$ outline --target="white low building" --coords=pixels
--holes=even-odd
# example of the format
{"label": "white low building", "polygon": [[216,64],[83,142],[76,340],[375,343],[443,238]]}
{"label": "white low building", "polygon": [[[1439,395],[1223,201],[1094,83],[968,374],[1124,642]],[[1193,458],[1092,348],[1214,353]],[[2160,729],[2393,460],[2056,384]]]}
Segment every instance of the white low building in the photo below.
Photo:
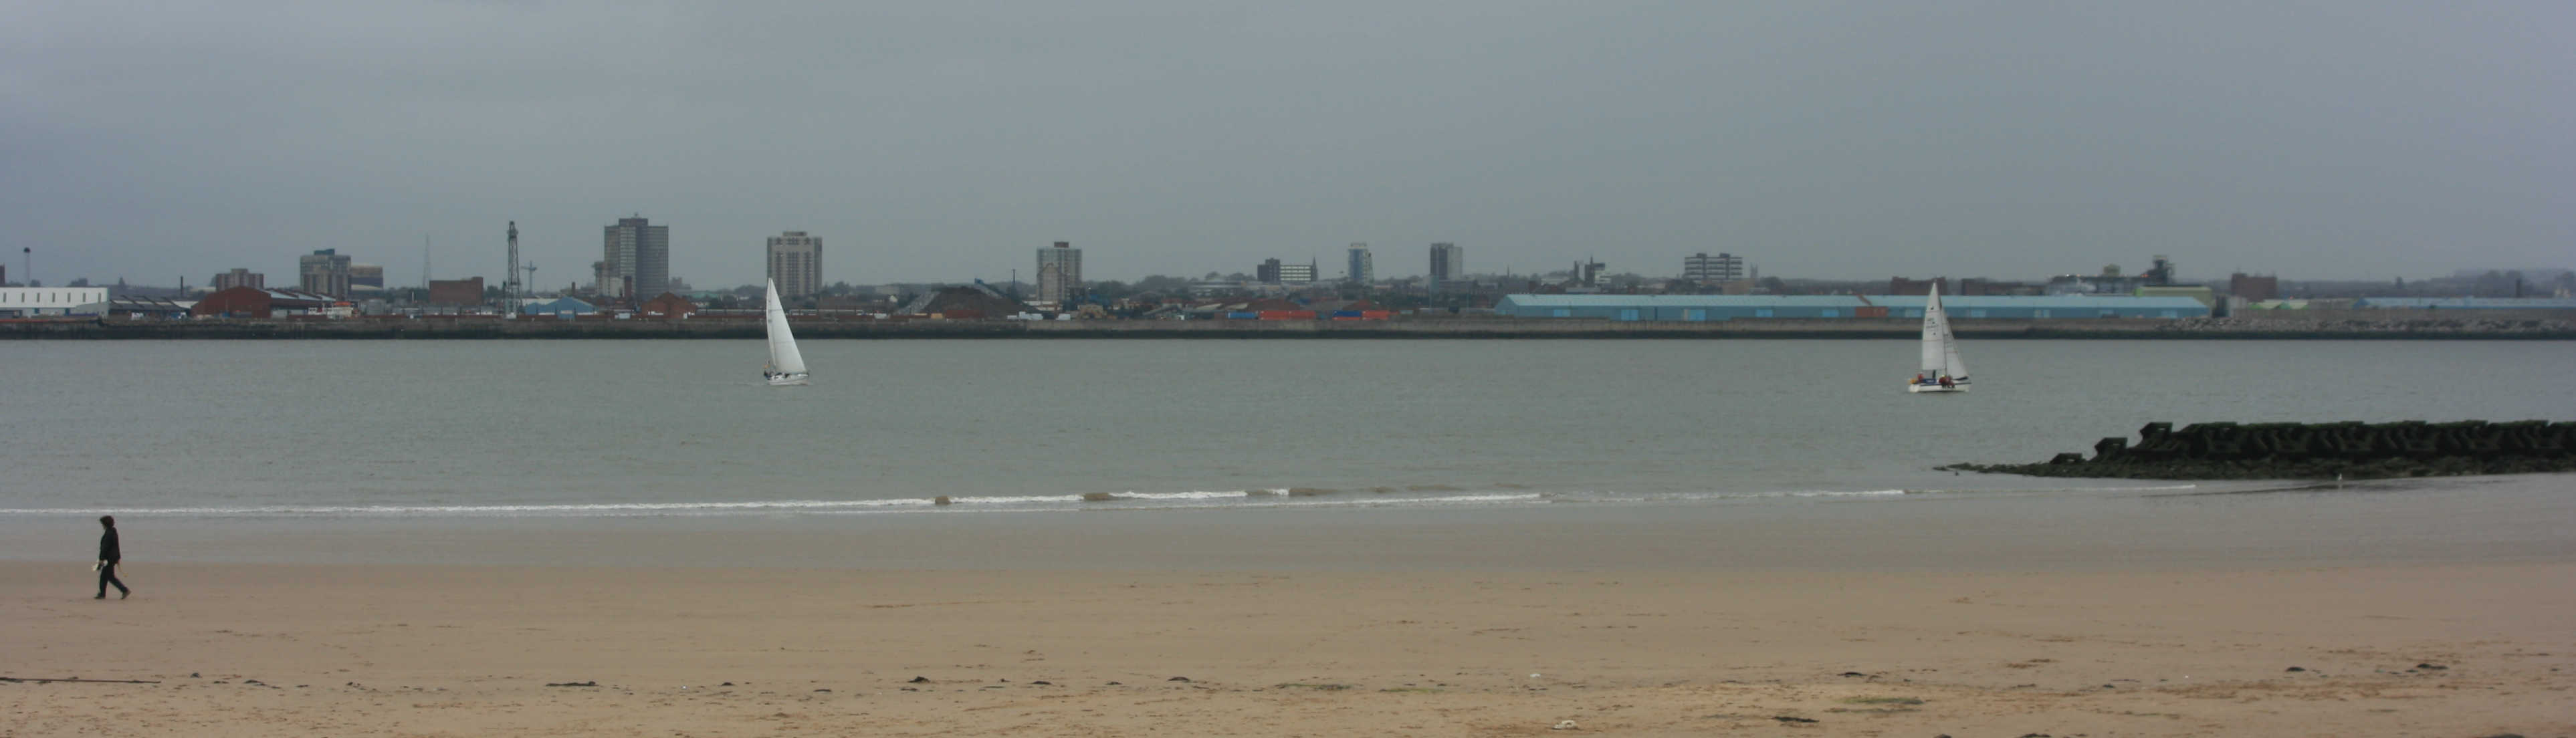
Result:
{"label": "white low building", "polygon": [[88,314],[95,315],[105,311],[109,291],[107,287],[0,287],[0,317],[32,317]]}

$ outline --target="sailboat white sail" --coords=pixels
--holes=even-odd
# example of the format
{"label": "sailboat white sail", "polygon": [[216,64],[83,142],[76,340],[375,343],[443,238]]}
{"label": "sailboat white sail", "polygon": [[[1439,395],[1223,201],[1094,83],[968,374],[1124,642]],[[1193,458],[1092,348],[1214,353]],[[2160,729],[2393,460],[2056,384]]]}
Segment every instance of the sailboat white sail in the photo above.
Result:
{"label": "sailboat white sail", "polygon": [[769,363],[763,375],[771,386],[805,385],[809,383],[807,370],[787,321],[785,312],[777,296],[775,283],[773,279],[767,283],[765,294],[765,318]]}
{"label": "sailboat white sail", "polygon": [[1942,305],[1936,283],[1931,289],[1925,306],[1922,330],[1920,372],[1907,384],[1909,392],[1921,393],[1966,392],[1969,388],[1967,371],[1958,353],[1956,341]]}

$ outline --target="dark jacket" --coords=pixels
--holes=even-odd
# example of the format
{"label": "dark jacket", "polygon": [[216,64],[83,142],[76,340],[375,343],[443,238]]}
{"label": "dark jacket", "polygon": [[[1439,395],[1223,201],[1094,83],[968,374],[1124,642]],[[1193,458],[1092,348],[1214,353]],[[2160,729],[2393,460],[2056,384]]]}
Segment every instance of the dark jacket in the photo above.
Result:
{"label": "dark jacket", "polygon": [[100,540],[98,558],[103,561],[114,562],[121,561],[121,553],[117,530],[110,528],[105,531]]}

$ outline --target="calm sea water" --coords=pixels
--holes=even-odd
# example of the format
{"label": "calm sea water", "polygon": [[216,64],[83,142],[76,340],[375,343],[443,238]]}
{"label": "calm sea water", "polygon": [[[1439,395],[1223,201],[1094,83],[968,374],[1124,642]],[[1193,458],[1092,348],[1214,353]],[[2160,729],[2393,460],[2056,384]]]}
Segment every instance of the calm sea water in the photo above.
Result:
{"label": "calm sea water", "polygon": [[1978,388],[1964,397],[1904,394],[1916,346],[1903,341],[1067,341],[805,341],[815,386],[771,389],[759,381],[763,350],[757,341],[19,342],[0,347],[0,520],[117,513],[168,518],[758,516],[1183,508],[1471,508],[1589,504],[1781,504],[1921,495],[2010,495],[2057,489],[2219,488],[2209,485],[1952,475],[1930,467],[1956,461],[2038,461],[2153,422],[2576,418],[2576,346],[2558,342],[2339,342],[1991,341],[1967,346]]}

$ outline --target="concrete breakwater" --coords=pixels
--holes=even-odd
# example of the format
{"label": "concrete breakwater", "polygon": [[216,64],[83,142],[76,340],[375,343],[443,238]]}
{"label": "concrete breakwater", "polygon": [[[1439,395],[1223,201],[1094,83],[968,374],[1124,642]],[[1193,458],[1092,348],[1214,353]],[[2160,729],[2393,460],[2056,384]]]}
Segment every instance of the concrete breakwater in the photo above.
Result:
{"label": "concrete breakwater", "polygon": [[[800,339],[1003,338],[1113,339],[1349,339],[1526,338],[1539,339],[1912,338],[1919,335],[1919,320],[1898,318],[1762,319],[1698,322],[1664,322],[1558,318],[1409,317],[1392,320],[1352,321],[1205,320],[1201,321],[1088,320],[1076,321],[799,319],[792,322]],[[139,320],[97,318],[0,321],[0,339],[757,339],[763,334],[759,321],[721,318],[602,320],[520,319],[445,316],[424,318]],[[2576,339],[2576,321],[2469,321],[2443,320],[2344,321],[2318,322],[2223,319],[2232,322],[2156,319],[1957,320],[1953,328],[1963,339]]]}
{"label": "concrete breakwater", "polygon": [[2197,423],[2176,430],[2171,423],[2157,422],[2143,426],[2135,443],[2119,436],[2097,441],[2092,458],[2070,451],[2038,464],[1954,464],[1940,469],[2044,476],[2173,479],[2355,479],[2576,471],[2576,423],[2531,420],[2508,422],[2466,421],[2442,423],[2415,421],[2388,423]]}

